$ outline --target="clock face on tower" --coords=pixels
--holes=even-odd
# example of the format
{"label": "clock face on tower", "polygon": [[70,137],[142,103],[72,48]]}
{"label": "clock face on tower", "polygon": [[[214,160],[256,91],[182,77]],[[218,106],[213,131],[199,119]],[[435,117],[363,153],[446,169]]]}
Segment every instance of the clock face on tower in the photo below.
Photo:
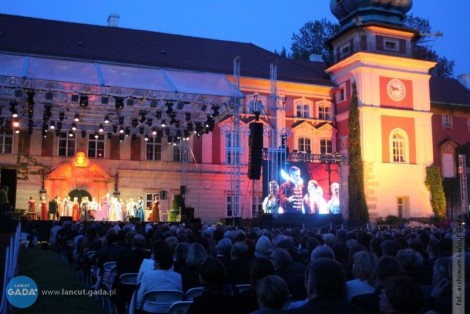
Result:
{"label": "clock face on tower", "polygon": [[400,101],[405,97],[406,93],[406,88],[404,84],[401,80],[397,79],[391,79],[387,84],[386,88],[389,96],[392,100],[396,101]]}

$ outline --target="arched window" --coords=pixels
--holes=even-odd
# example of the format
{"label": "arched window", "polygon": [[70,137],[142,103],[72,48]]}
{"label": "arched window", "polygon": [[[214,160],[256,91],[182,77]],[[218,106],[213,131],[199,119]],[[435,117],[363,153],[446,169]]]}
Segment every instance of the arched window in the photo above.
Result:
{"label": "arched window", "polygon": [[310,118],[312,117],[311,112],[312,103],[311,102],[307,100],[302,98],[303,99],[298,99],[294,101],[295,107],[295,116],[298,118]]}
{"label": "arched window", "polygon": [[257,112],[263,114],[266,112],[265,107],[265,103],[267,103],[267,99],[265,96],[261,96],[257,94],[253,94],[255,95],[251,95],[247,96],[246,103],[246,113],[253,113]]}
{"label": "arched window", "polygon": [[390,144],[391,162],[396,163],[405,163],[409,162],[408,153],[409,146],[408,141],[408,137],[406,133],[402,130],[397,129],[392,131],[390,137]]}

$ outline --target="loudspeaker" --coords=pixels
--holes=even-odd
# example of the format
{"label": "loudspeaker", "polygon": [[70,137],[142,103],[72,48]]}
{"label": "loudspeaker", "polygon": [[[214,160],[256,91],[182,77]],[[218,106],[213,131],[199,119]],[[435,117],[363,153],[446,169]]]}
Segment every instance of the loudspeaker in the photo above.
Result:
{"label": "loudspeaker", "polygon": [[60,219],[61,222],[68,221],[72,222],[70,221],[72,221],[72,216],[61,216]]}
{"label": "loudspeaker", "polygon": [[262,158],[263,148],[263,124],[261,123],[254,122],[249,125],[250,130],[249,143],[249,155],[248,174],[248,178],[254,180],[259,180],[261,175]]}
{"label": "loudspeaker", "polygon": [[180,192],[183,196],[184,195],[186,194],[186,190],[187,190],[186,186],[182,185],[181,187],[180,185]]}

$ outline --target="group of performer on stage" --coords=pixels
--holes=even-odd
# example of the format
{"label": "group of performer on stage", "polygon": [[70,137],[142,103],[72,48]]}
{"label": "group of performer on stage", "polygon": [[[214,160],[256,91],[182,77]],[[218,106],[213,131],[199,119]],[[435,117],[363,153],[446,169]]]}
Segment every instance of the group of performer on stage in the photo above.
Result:
{"label": "group of performer on stage", "polygon": [[304,186],[300,169],[296,166],[292,166],[287,177],[285,182],[280,186],[276,180],[269,181],[269,194],[263,199],[262,208],[264,213],[276,215],[286,213],[321,214],[340,214],[339,185],[337,182],[331,183],[331,197],[327,202],[323,195],[323,190],[316,180],[309,180],[307,186],[307,192],[304,194]]}
{"label": "group of performer on stage", "polygon": [[[58,195],[48,202],[45,196],[41,196],[40,207],[40,212],[37,218],[41,220],[56,220],[62,217],[70,216],[73,221],[88,221],[92,220],[99,221],[128,221],[132,218],[142,221],[160,222],[160,202],[158,194],[154,199],[152,203],[152,207],[145,211],[145,203],[142,195],[138,199],[130,198],[125,202],[118,198],[107,193],[99,203],[94,197],[90,200],[88,196],[83,196],[80,201],[78,197],[71,198],[68,194],[62,201]],[[32,195],[28,201],[28,213],[36,213],[36,203]]]}

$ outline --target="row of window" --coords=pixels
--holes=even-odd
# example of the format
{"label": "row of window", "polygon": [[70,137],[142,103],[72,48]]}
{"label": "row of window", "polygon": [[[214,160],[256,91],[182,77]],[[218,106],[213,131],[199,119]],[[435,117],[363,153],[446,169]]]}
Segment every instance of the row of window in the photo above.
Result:
{"label": "row of window", "polygon": [[[391,153],[391,161],[395,163],[404,163],[408,162],[409,147],[407,134],[400,130],[396,130],[390,135]],[[89,158],[95,158],[102,159],[105,155],[105,136],[90,134],[88,137],[88,150],[87,154]],[[58,143],[58,156],[63,157],[73,157],[76,153],[76,137],[68,137],[67,133],[60,133]],[[146,143],[146,160],[158,161],[162,160],[162,140],[158,137],[150,137]],[[0,145],[1,153],[6,154],[13,154],[13,132],[0,133]],[[176,162],[187,161],[188,153],[185,147],[178,145],[172,145],[172,160]],[[297,141],[297,150],[303,152],[312,152],[311,138],[301,137]],[[332,139],[320,139],[320,154],[332,154],[333,150]],[[232,163],[232,153],[234,146],[230,136],[226,136],[226,142],[227,162]]]}
{"label": "row of window", "polygon": [[[442,119],[442,126],[448,128],[453,127],[453,119],[452,115],[448,114],[443,114],[441,115]],[[467,118],[467,127],[469,131],[470,129],[470,118]]]}
{"label": "row of window", "polygon": [[[293,101],[294,105],[294,116],[298,118],[314,118],[322,120],[332,120],[332,110],[331,103],[325,101],[320,103],[316,105],[316,115],[314,111],[314,106],[313,102],[306,99],[298,99]],[[264,96],[255,95],[253,96],[247,96],[247,113],[256,113],[265,114],[266,110],[267,98]]]}

